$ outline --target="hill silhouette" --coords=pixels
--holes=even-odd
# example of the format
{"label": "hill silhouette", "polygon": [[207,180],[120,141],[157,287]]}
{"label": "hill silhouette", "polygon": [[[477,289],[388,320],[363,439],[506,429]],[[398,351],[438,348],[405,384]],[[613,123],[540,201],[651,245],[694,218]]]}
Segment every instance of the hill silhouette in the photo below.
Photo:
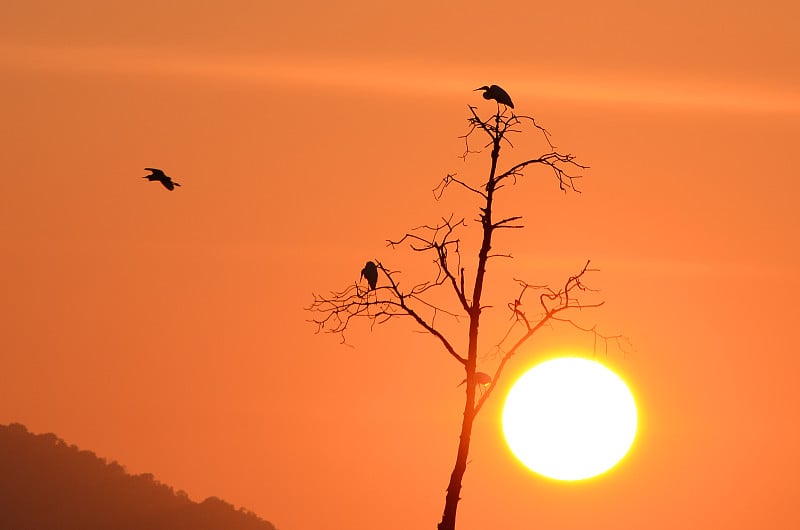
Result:
{"label": "hill silhouette", "polygon": [[235,509],[233,505],[215,497],[210,497],[199,503],[194,502],[182,491],[176,492],[170,487],[155,480],[152,474],[129,475],[118,462],[108,463],[91,452],[66,443],[51,433],[37,435],[29,432],[23,424],[0,425],[0,527],[4,530],[74,530],[114,529],[125,530],[275,530],[274,525],[243,509]]}

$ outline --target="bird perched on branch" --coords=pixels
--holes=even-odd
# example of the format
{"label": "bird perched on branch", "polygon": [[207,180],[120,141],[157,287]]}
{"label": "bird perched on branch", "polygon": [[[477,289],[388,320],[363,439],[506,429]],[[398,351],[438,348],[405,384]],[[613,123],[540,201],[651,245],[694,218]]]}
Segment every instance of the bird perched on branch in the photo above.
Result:
{"label": "bird perched on branch", "polygon": [[161,183],[164,187],[173,192],[175,186],[180,186],[180,184],[174,181],[160,169],[156,168],[143,168],[146,170],[151,172],[151,174],[146,176],[142,177],[150,181],[157,181]]}
{"label": "bird perched on branch", "polygon": [[369,290],[374,290],[376,287],[378,276],[378,270],[376,265],[373,261],[368,261],[365,265],[361,272],[360,278],[366,278],[368,282],[369,286]]}
{"label": "bird perched on branch", "polygon": [[[485,387],[489,385],[492,380],[491,376],[483,372],[475,372],[475,381],[476,385],[479,385]],[[467,382],[466,378],[456,387],[459,387]]]}
{"label": "bird perched on branch", "polygon": [[474,91],[483,90],[483,98],[489,100],[494,100],[513,109],[514,105],[508,93],[504,89],[497,85],[492,85],[490,86],[483,86],[474,90]]}

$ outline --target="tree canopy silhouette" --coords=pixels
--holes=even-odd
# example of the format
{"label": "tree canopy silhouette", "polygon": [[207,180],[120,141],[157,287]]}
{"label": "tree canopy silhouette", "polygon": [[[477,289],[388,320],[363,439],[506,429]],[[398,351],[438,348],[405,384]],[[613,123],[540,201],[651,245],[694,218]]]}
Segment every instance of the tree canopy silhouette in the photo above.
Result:
{"label": "tree canopy silhouette", "polygon": [[200,503],[192,502],[184,491],[174,492],[172,488],[155,480],[152,474],[129,475],[118,462],[108,463],[91,452],[66,443],[51,433],[35,435],[19,423],[6,426],[0,425],[0,526],[4,529],[71,530],[276,530],[273,525],[247,510],[235,508],[230,504],[213,496]]}
{"label": "tree canopy silhouette", "polygon": [[[561,152],[551,143],[550,133],[529,116],[513,114],[510,96],[498,86],[482,87],[484,98],[498,100],[497,111],[485,118],[480,115],[477,107],[470,106],[463,159],[484,153],[473,145],[490,148],[488,174],[477,182],[448,173],[433,190],[437,201],[454,186],[478,199],[479,245],[471,263],[467,263],[460,234],[469,227],[465,218],[451,214],[432,224],[422,225],[387,243],[391,249],[408,248],[413,252],[432,257],[436,267],[435,277],[408,287],[400,287],[399,272],[380,259],[373,260],[379,273],[385,278],[377,288],[365,290],[357,283],[325,295],[315,294],[310,308],[317,331],[339,334],[345,342],[344,334],[357,319],[365,319],[374,324],[405,317],[433,337],[447,354],[464,368],[464,408],[455,462],[448,484],[439,530],[454,530],[463,477],[466,470],[474,420],[496,387],[508,362],[532,336],[551,324],[560,323],[594,335],[595,342],[623,341],[620,335],[603,335],[596,327],[576,320],[578,312],[603,305],[587,282],[589,275],[595,271],[587,260],[557,286],[541,285],[514,278],[519,293],[505,305],[511,324],[494,344],[500,360],[491,374],[477,371],[480,323],[487,306],[483,299],[490,260],[511,255],[492,253],[493,239],[499,231],[523,229],[521,215],[497,216],[496,202],[502,193],[508,193],[522,181],[526,171],[541,167],[562,192],[580,193],[576,184],[586,166],[578,162],[574,155]],[[520,134],[540,136],[543,152],[531,156],[528,152],[517,162],[500,167],[500,151],[513,148],[512,137]],[[454,333],[466,339],[466,349],[457,347]],[[456,331],[444,326],[441,319],[450,317]]]}

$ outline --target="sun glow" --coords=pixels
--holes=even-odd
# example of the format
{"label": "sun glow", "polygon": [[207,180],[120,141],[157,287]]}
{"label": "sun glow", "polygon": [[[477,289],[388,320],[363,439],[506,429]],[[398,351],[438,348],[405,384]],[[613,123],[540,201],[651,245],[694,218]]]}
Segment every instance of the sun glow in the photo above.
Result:
{"label": "sun glow", "polygon": [[613,372],[598,362],[582,358],[564,357],[546,361],[534,367],[518,379],[507,396],[502,418],[504,435],[513,454],[527,467],[537,473],[554,479],[571,481],[589,478],[607,471],[623,458],[633,443],[637,428],[637,411],[634,399],[626,384]]}

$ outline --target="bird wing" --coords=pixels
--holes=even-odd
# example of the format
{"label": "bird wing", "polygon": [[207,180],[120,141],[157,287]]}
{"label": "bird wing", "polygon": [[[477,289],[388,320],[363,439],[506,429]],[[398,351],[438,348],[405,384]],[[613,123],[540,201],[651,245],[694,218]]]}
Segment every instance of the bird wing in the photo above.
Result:
{"label": "bird wing", "polygon": [[368,278],[372,275],[377,276],[377,267],[374,262],[368,261],[362,269],[361,272],[362,277],[366,277]]}
{"label": "bird wing", "polygon": [[160,169],[156,168],[152,168],[146,167],[145,170],[150,171],[155,175],[162,176],[166,176],[164,172]]}
{"label": "bird wing", "polygon": [[499,102],[512,108],[515,108],[508,92],[501,87],[497,85],[492,85],[489,91],[494,99]]}

